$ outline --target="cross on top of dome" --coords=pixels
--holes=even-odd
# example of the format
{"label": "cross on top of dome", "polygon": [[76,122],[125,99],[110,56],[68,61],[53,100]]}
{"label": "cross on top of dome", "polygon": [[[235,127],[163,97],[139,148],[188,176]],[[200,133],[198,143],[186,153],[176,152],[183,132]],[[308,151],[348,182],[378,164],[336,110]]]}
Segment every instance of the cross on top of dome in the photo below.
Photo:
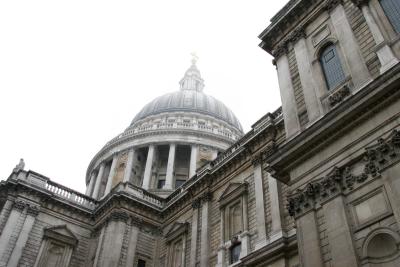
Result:
{"label": "cross on top of dome", "polygon": [[192,58],[191,62],[192,64],[187,71],[186,71],[184,76],[179,83],[180,85],[180,89],[183,90],[192,90],[200,92],[202,91],[205,85],[204,86],[204,81],[201,77],[200,71],[198,69],[196,65],[198,59],[197,55],[193,52],[192,54],[191,52]]}

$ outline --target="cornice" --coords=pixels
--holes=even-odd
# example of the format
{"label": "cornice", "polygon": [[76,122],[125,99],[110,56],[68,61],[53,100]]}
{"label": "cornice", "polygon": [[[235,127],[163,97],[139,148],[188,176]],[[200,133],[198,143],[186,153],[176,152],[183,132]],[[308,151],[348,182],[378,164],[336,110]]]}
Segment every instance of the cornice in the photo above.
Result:
{"label": "cornice", "polygon": [[325,146],[332,142],[347,132],[352,130],[354,126],[370,118],[370,114],[374,114],[388,106],[388,104],[393,102],[400,98],[400,92],[396,87],[400,82],[400,64],[397,65],[378,77],[363,88],[359,89],[355,94],[349,96],[324,116],[309,127],[305,129],[298,135],[291,139],[286,141],[277,147],[275,152],[266,157],[266,161],[269,163],[270,167],[278,171],[278,177],[276,177],[284,182],[289,182],[279,178],[286,176],[287,170],[298,164],[309,157],[310,154],[315,154],[320,147]]}
{"label": "cornice", "polygon": [[295,217],[299,217],[313,209],[318,205],[322,205],[330,199],[342,194],[346,194],[354,190],[357,184],[361,184],[365,182],[370,178],[378,177],[383,170],[400,161],[400,132],[394,129],[391,134],[385,139],[379,138],[374,145],[365,148],[365,152],[363,156],[364,168],[362,172],[358,174],[353,174],[351,165],[340,167],[335,166],[326,176],[312,181],[306,184],[303,188],[299,189],[289,197],[287,209],[290,215]]}

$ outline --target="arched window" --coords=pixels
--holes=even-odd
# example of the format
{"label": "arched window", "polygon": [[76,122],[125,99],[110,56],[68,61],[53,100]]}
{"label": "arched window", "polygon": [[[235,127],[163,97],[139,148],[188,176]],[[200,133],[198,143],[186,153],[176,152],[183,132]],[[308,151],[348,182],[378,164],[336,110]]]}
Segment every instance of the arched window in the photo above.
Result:
{"label": "arched window", "polygon": [[400,33],[400,0],[380,0],[381,5],[385,13],[388,18],[394,29],[397,33]]}
{"label": "arched window", "polygon": [[322,51],[320,55],[320,63],[324,74],[328,89],[334,88],[345,80],[345,75],[343,71],[342,67],[336,48],[335,44],[330,44],[329,46],[325,47]]}

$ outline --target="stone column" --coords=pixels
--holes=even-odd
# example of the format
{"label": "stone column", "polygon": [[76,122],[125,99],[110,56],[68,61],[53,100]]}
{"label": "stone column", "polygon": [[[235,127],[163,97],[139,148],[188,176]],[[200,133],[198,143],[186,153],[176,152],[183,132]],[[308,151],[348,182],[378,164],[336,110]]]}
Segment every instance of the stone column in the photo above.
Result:
{"label": "stone column", "polygon": [[196,173],[197,165],[198,145],[194,144],[192,145],[191,146],[191,152],[190,161],[189,174],[189,178],[193,177]]}
{"label": "stone column", "polygon": [[128,153],[128,156],[126,166],[124,171],[124,175],[123,182],[129,182],[131,177],[132,173],[133,162],[135,157],[135,151],[134,149],[130,149]]}
{"label": "stone column", "polygon": [[361,54],[360,48],[354,35],[350,24],[347,18],[344,8],[342,4],[337,4],[336,6],[329,10],[331,20],[333,25],[341,47],[345,57],[345,61],[347,61],[347,66],[350,72],[351,77],[355,88],[357,89],[362,87],[371,80],[369,72],[364,62],[364,60]]}
{"label": "stone column", "polygon": [[173,188],[174,180],[173,182],[174,176],[174,170],[176,146],[176,144],[170,144],[168,160],[167,166],[166,177],[166,182],[163,188],[164,189],[171,189]]}
{"label": "stone column", "polygon": [[2,260],[4,255],[3,255],[5,251],[10,244],[9,242],[15,228],[20,217],[26,206],[26,203],[21,201],[17,200],[14,204],[5,226],[1,234],[0,239],[0,260]]}
{"label": "stone column", "polygon": [[199,210],[201,202],[200,199],[197,199],[192,202],[193,214],[192,213],[191,233],[191,244],[190,257],[190,261],[189,266],[192,267],[196,267],[196,263],[197,245],[198,228]]}
{"label": "stone column", "polygon": [[376,44],[377,48],[376,53],[378,57],[381,64],[380,73],[382,73],[389,69],[398,63],[399,61],[394,54],[391,48],[387,44],[384,39],[383,35],[378,26],[371,12],[370,8],[368,4],[369,1],[362,1],[361,4],[361,9],[370,30]]}
{"label": "stone column", "polygon": [[264,190],[262,174],[262,167],[261,162],[262,160],[260,156],[253,161],[254,180],[255,190],[256,212],[257,237],[255,244],[255,250],[256,250],[266,245],[267,238],[266,231],[264,199]]}
{"label": "stone column", "polygon": [[314,121],[321,117],[323,113],[321,102],[319,98],[322,95],[320,95],[313,77],[312,70],[311,61],[309,57],[309,53],[306,42],[305,38],[305,34],[302,28],[300,34],[298,41],[294,45],[294,49],[301,83],[303,90],[304,98],[306,105],[308,117],[310,122]]}
{"label": "stone column", "polygon": [[200,267],[208,267],[209,265],[210,248],[209,239],[209,217],[211,198],[211,193],[207,192],[202,197],[202,205],[201,210],[202,214],[201,221],[202,222],[201,227],[201,237],[200,258]]}
{"label": "stone column", "polygon": [[327,229],[327,233],[330,247],[331,251],[332,262],[332,266],[359,266],[353,241],[351,234],[351,230],[348,217],[346,211],[347,207],[345,205],[344,200],[342,195],[338,195],[338,196],[334,198],[323,204],[323,208]]}
{"label": "stone column", "polygon": [[154,153],[154,145],[150,145],[148,149],[148,153],[146,162],[144,176],[143,181],[143,185],[142,187],[147,190],[150,188],[150,182],[152,174],[152,169]]}
{"label": "stone column", "polygon": [[103,161],[100,165],[98,174],[96,180],[96,182],[92,195],[93,198],[97,199],[97,196],[98,198],[101,182],[101,181],[103,177],[105,165]]}
{"label": "stone column", "polygon": [[101,231],[97,244],[98,244],[96,250],[95,259],[93,265],[94,266],[98,266],[99,263],[101,258],[101,252],[103,244],[104,238],[104,237],[106,230],[107,226],[105,225],[104,225],[101,230]]}
{"label": "stone column", "polygon": [[244,195],[243,198],[243,207],[242,211],[243,217],[243,233],[240,235],[241,239],[241,249],[240,258],[247,256],[247,255],[250,251],[250,235],[248,227],[248,206],[247,195]]}
{"label": "stone column", "polygon": [[271,225],[270,242],[272,242],[282,237],[283,235],[282,229],[281,212],[281,203],[280,194],[278,186],[278,182],[269,172],[268,174],[269,196],[270,200],[271,216],[272,221]]}
{"label": "stone column", "polygon": [[14,248],[12,252],[11,256],[7,264],[8,267],[14,267],[18,266],[18,263],[22,255],[22,253],[34,224],[36,217],[39,213],[39,207],[37,206],[29,206],[27,211],[27,215],[24,223],[20,232]]}
{"label": "stone column", "polygon": [[122,247],[122,243],[124,236],[126,224],[128,217],[124,212],[113,212],[110,216],[107,229],[104,236],[103,249],[104,254],[102,255],[98,267],[118,266],[119,261]]}
{"label": "stone column", "polygon": [[225,209],[222,209],[220,212],[220,245],[218,249],[217,262],[217,266],[215,267],[224,267],[226,266],[225,255],[226,251],[225,244],[225,234],[224,236],[225,230]]}
{"label": "stone column", "polygon": [[105,190],[103,197],[104,197],[111,191],[112,187],[113,178],[115,174],[116,169],[118,160],[118,153],[115,153],[113,157],[112,162],[110,169]]}
{"label": "stone column", "polygon": [[1,235],[3,228],[7,220],[7,216],[10,214],[7,214],[11,209],[14,202],[12,199],[7,199],[6,202],[3,207],[0,213],[0,235]]}
{"label": "stone column", "polygon": [[93,190],[94,184],[95,186],[96,177],[95,172],[92,172],[90,176],[89,186],[88,184],[85,194],[89,196],[90,196]]}
{"label": "stone column", "polygon": [[315,210],[310,210],[309,212],[296,219],[297,230],[297,238],[298,242],[299,254],[301,266],[308,267],[319,267],[324,266],[323,263],[319,235]]}
{"label": "stone column", "polygon": [[128,267],[134,266],[134,262],[136,251],[137,244],[139,231],[139,228],[131,222],[131,227],[130,236],[128,244],[128,250],[126,262],[125,266]]}
{"label": "stone column", "polygon": [[279,83],[283,114],[284,118],[285,127],[286,135],[288,139],[293,136],[300,131],[300,125],[293,87],[291,77],[289,66],[288,58],[285,52],[285,54],[280,55],[276,62],[277,64],[278,79]]}

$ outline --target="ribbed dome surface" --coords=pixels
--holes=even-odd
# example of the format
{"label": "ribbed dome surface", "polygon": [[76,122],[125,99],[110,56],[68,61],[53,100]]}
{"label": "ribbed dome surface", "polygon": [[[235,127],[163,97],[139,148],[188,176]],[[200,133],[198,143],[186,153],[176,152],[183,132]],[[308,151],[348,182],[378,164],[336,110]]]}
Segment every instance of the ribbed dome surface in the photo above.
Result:
{"label": "ribbed dome surface", "polygon": [[171,93],[158,97],[146,105],[144,107],[136,116],[132,121],[131,126],[136,122],[149,116],[167,112],[174,112],[178,111],[185,112],[193,112],[212,116],[228,123],[242,132],[242,127],[239,121],[230,109],[225,106],[222,102],[200,91],[192,90],[181,90],[176,92]]}

